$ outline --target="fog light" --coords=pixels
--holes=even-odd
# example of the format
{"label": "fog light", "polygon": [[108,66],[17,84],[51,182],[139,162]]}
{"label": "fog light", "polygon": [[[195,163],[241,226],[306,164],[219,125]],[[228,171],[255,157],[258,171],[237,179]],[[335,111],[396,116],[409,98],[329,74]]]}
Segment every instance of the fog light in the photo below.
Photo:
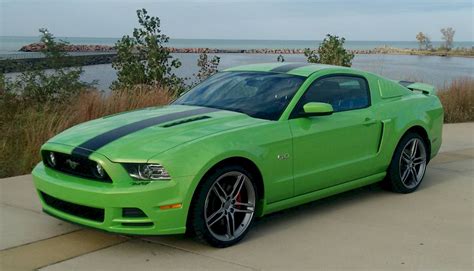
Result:
{"label": "fog light", "polygon": [[50,165],[50,166],[55,167],[56,165],[56,160],[55,156],[53,152],[50,152],[48,156],[48,161]]}
{"label": "fog light", "polygon": [[102,178],[106,175],[105,174],[103,167],[99,164],[97,164],[96,167],[97,175],[101,178]]}
{"label": "fog light", "polygon": [[124,218],[128,218],[147,217],[145,213],[140,209],[136,208],[123,208],[122,211],[122,215]]}

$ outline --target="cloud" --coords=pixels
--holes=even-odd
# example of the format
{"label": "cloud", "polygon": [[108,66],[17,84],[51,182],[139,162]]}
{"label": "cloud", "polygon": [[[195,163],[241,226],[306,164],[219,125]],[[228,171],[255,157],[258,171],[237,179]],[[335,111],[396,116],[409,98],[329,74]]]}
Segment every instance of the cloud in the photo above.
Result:
{"label": "cloud", "polygon": [[131,32],[136,23],[135,10],[144,7],[152,14],[161,18],[163,28],[169,36],[183,38],[270,39],[320,39],[327,33],[339,34],[353,40],[412,40],[418,31],[427,32],[435,40],[439,39],[439,31],[441,27],[452,26],[457,30],[455,40],[473,40],[473,3],[469,0],[453,0],[449,1],[433,0],[401,0],[397,1],[385,0],[374,1],[364,0],[345,1],[337,0],[260,0],[188,0],[184,1],[174,0],[84,0],[80,1],[66,0],[2,0],[1,5],[2,35],[37,35],[38,27],[47,27],[58,36],[79,36],[118,37]]}

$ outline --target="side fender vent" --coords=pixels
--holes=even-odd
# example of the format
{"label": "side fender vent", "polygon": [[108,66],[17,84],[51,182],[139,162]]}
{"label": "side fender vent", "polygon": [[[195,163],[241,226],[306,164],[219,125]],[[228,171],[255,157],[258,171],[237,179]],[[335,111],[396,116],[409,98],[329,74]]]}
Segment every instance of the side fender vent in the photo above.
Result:
{"label": "side fender vent", "polygon": [[195,117],[181,120],[173,122],[166,124],[165,123],[162,127],[166,128],[179,125],[186,123],[192,122],[200,120],[212,118],[208,116],[197,116],[199,117]]}

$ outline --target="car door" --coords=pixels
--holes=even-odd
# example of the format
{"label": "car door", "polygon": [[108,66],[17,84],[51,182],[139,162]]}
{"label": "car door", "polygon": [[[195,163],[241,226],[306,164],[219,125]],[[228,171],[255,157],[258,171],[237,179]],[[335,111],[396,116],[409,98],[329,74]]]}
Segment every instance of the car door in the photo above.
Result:
{"label": "car door", "polygon": [[[365,78],[361,76],[344,74],[326,76],[317,79],[310,85],[293,110],[289,122],[293,138],[293,151],[295,196],[326,188],[373,174],[370,164],[375,158],[380,143],[381,129],[381,122],[377,120],[375,115],[371,108],[369,84]],[[306,117],[301,115],[303,105],[309,102],[322,102],[332,104],[334,111],[333,115],[319,116]]]}

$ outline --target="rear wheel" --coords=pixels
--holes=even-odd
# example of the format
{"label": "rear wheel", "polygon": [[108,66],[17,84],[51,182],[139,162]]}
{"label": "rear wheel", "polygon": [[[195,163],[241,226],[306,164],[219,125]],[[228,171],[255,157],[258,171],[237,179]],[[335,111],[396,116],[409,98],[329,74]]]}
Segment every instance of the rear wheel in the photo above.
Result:
{"label": "rear wheel", "polygon": [[225,247],[230,246],[238,242],[245,236],[254,220],[254,213],[256,208],[257,198],[256,188],[254,183],[252,174],[240,166],[225,166],[217,170],[203,181],[199,187],[191,209],[191,226],[193,230],[198,238],[216,247]]}
{"label": "rear wheel", "polygon": [[427,163],[427,148],[424,139],[419,135],[415,133],[409,133],[403,137],[397,147],[388,171],[388,179],[387,177],[388,184],[392,191],[400,193],[409,193],[415,191],[421,183],[425,174]]}

